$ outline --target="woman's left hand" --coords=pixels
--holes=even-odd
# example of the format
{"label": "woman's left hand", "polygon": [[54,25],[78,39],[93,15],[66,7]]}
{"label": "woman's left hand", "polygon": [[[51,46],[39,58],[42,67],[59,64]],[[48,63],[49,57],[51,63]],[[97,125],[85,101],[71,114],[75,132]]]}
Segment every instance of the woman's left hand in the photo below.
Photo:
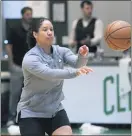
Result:
{"label": "woman's left hand", "polygon": [[84,45],[80,47],[79,50],[79,54],[83,56],[87,56],[89,51],[89,48],[85,45]]}

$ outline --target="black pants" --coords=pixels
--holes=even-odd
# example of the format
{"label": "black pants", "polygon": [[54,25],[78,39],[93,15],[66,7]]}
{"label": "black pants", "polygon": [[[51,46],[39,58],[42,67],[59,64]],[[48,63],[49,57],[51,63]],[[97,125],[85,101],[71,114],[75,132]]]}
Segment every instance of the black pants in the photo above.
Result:
{"label": "black pants", "polygon": [[62,126],[68,125],[69,127],[70,125],[70,123],[67,115],[65,110],[62,110],[58,112],[55,117],[51,118],[20,118],[19,121],[20,132],[22,136],[45,136],[45,132],[50,136],[51,136],[54,131],[58,128]]}

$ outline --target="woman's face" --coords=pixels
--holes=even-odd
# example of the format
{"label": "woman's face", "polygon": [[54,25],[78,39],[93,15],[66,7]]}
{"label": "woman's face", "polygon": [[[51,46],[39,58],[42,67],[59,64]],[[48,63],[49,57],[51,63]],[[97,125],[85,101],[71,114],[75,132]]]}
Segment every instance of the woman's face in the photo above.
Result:
{"label": "woman's face", "polygon": [[38,43],[42,46],[51,46],[53,44],[54,36],[54,32],[52,23],[48,20],[44,20],[41,25],[37,33],[35,32],[34,31],[34,36],[36,39],[37,43]]}

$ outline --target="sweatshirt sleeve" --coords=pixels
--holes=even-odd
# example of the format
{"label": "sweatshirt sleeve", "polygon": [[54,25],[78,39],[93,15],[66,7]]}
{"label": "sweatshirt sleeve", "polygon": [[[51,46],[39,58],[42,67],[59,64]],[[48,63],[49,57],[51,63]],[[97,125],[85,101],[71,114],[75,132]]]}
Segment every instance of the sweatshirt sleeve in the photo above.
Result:
{"label": "sweatshirt sleeve", "polygon": [[35,55],[28,55],[24,57],[26,58],[24,58],[22,66],[23,68],[24,69],[28,71],[32,74],[42,79],[50,80],[57,79],[69,79],[73,78],[77,76],[76,73],[77,70],[75,69],[70,68],[68,69],[69,68],[65,69],[52,69],[49,67],[48,67],[47,63],[42,63],[39,58],[39,56],[38,56],[34,54]]}
{"label": "sweatshirt sleeve", "polygon": [[86,66],[88,62],[88,56],[84,57],[78,53],[78,55],[75,55],[70,49],[63,47],[59,47],[61,52],[63,52],[63,54],[64,62],[74,68],[79,68],[83,66]]}

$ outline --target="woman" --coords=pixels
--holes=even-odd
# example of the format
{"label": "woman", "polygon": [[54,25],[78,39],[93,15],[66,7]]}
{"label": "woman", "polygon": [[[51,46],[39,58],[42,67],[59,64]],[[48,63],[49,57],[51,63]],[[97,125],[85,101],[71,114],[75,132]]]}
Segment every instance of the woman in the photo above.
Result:
{"label": "woman", "polygon": [[[54,37],[54,30],[51,21],[45,18],[41,18],[40,20],[35,21],[32,25],[31,31],[29,32],[28,39],[29,46],[37,45],[29,51],[25,56],[23,60],[22,66],[24,77],[24,85],[21,97],[19,104],[18,102],[17,114],[20,130],[22,136],[27,136],[31,135],[40,136],[44,136],[45,132],[49,135],[72,135],[72,131],[70,125],[69,120],[61,102],[65,98],[62,91],[63,81],[65,79],[69,79],[74,78],[82,74],[87,74],[93,70],[85,66],[87,63],[88,48],[86,46],[82,46],[79,50],[79,56],[74,55],[69,49],[57,46],[58,45],[52,45]],[[64,68],[65,63],[70,65],[75,68]]]}

